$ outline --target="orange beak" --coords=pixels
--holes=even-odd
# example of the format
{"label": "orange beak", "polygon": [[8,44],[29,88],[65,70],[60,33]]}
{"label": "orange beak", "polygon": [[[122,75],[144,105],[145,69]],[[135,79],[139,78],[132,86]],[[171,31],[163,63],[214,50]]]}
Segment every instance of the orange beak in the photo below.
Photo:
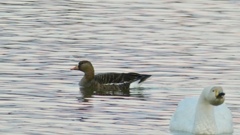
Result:
{"label": "orange beak", "polygon": [[69,70],[79,70],[78,66],[74,66],[74,67]]}

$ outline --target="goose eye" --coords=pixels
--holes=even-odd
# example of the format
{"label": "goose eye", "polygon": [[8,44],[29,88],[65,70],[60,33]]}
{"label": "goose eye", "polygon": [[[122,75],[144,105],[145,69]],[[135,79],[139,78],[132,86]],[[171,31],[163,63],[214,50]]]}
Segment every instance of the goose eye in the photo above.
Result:
{"label": "goose eye", "polygon": [[214,90],[211,91],[214,92]]}

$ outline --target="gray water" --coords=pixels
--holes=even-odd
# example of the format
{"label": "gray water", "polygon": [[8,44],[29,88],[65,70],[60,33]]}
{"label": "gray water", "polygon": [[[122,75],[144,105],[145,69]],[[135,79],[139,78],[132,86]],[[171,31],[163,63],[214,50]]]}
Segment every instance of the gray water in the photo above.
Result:
{"label": "gray water", "polygon": [[[41,1],[29,0],[7,0],[0,3],[0,86],[0,108],[0,134],[9,135],[73,135],[77,134],[112,135],[173,135],[169,130],[169,120],[179,101],[185,97],[199,95],[204,87],[210,85],[219,85],[223,87],[226,93],[226,103],[232,112],[234,124],[234,135],[240,134],[240,104],[239,100],[240,94],[240,2],[236,0],[198,0],[194,1],[126,0],[63,0],[53,1],[45,0]],[[93,95],[83,101],[79,88],[78,83],[82,76],[82,72],[69,70],[81,60],[88,60],[93,63],[96,73],[110,72],[136,72],[153,75],[138,89],[132,89],[129,96],[111,96]]]}

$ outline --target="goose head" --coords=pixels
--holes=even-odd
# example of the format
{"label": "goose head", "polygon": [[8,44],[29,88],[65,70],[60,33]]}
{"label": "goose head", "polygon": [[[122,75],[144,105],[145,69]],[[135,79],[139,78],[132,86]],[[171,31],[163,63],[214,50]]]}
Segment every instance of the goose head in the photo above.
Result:
{"label": "goose head", "polygon": [[81,61],[78,63],[79,64],[70,69],[73,70],[79,70],[85,73],[90,72],[94,72],[94,69],[90,61],[84,60],[82,61]]}
{"label": "goose head", "polygon": [[212,105],[216,106],[220,105],[224,102],[225,98],[225,94],[222,88],[223,87],[218,86],[215,86],[211,87],[205,88],[205,92],[204,90],[205,95],[205,99]]}

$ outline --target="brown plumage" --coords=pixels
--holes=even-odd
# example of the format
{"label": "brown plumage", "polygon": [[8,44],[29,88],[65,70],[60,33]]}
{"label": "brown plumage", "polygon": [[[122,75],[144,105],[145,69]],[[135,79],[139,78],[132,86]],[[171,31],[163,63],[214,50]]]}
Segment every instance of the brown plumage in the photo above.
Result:
{"label": "brown plumage", "polygon": [[72,68],[71,70],[79,70],[83,72],[84,72],[84,76],[79,83],[79,84],[81,87],[93,89],[99,92],[108,91],[119,91],[129,90],[130,84],[133,82],[138,81],[138,83],[141,83],[151,76],[151,75],[142,74],[134,73],[103,73],[95,75],[94,72],[94,68],[91,63],[91,62],[84,60],[85,61],[80,61],[78,65]]}

